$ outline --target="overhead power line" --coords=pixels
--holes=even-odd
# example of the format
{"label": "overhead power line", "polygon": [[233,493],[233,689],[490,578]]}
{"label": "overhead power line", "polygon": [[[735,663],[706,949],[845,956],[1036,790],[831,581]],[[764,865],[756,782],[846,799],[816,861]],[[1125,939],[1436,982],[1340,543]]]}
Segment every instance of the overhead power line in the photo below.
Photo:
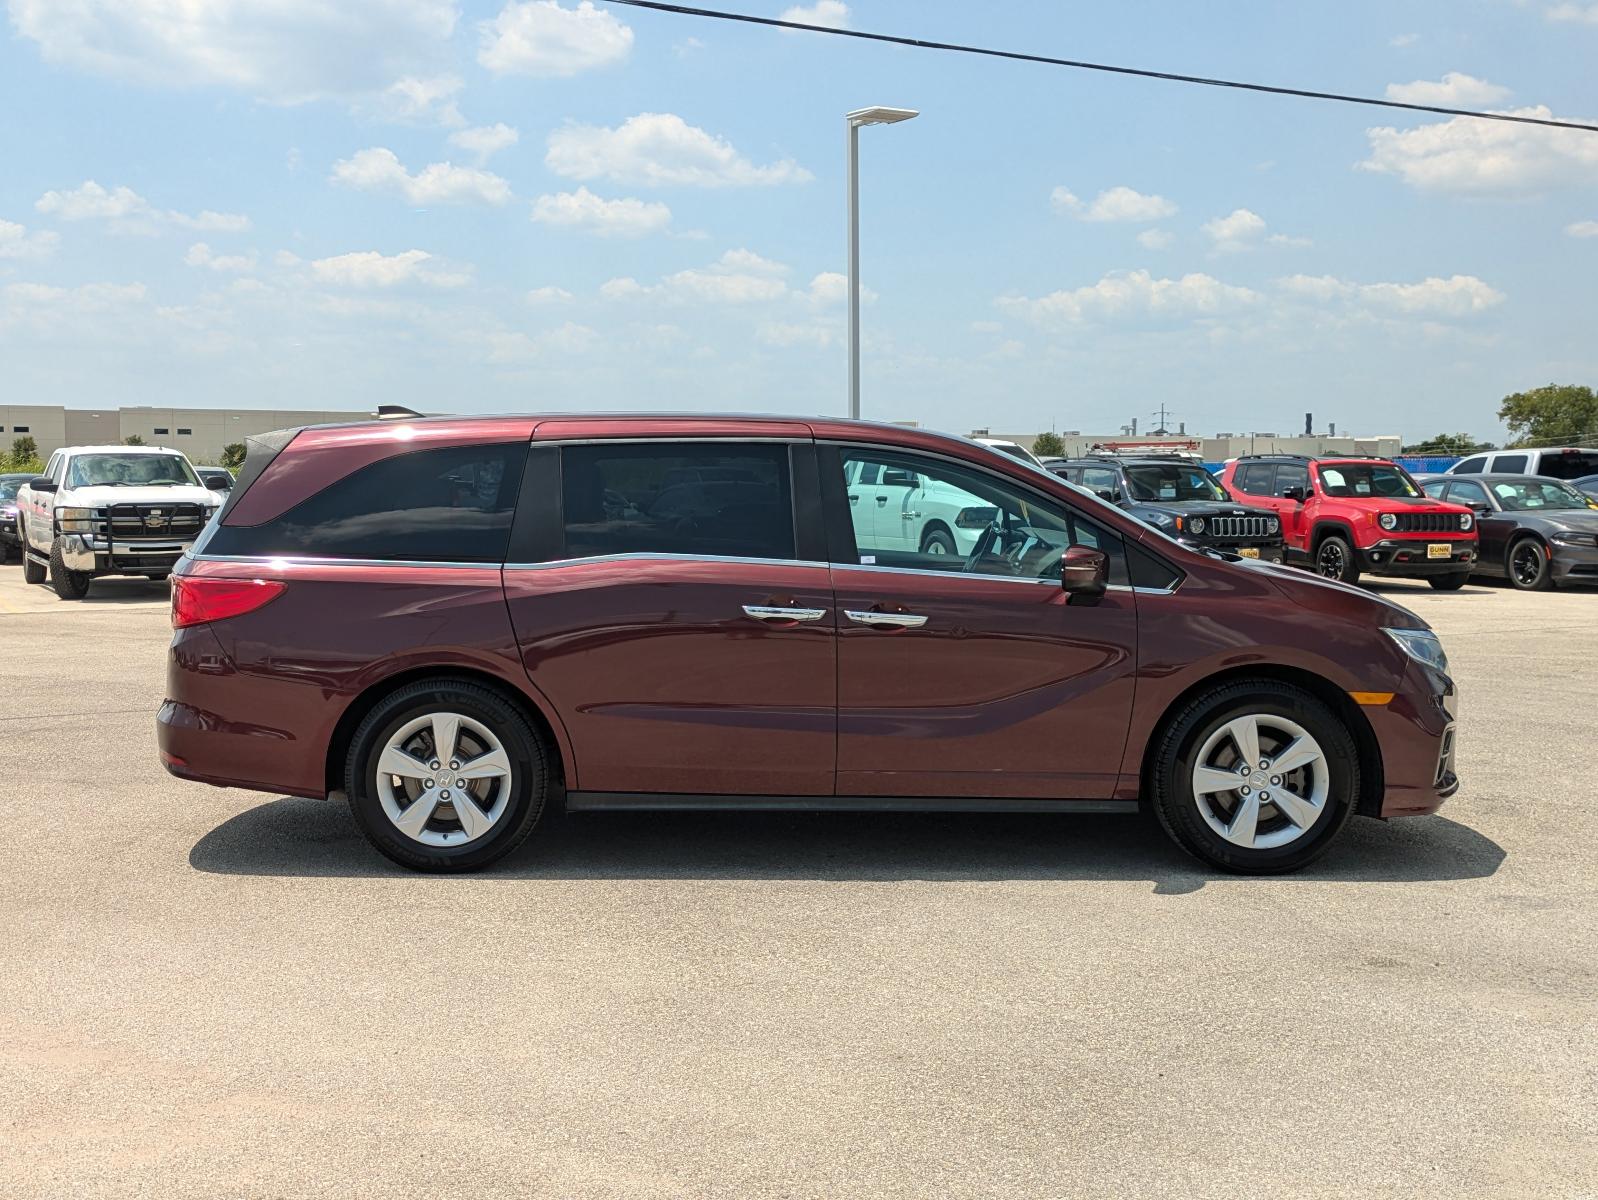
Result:
{"label": "overhead power line", "polygon": [[605,0],[610,3],[675,14],[765,26],[926,49],[939,50],[1097,72],[1267,94],[1476,119],[1598,133],[1598,125],[1548,118],[1411,103],[1386,99],[1174,73],[901,36],[853,30],[651,0]]}

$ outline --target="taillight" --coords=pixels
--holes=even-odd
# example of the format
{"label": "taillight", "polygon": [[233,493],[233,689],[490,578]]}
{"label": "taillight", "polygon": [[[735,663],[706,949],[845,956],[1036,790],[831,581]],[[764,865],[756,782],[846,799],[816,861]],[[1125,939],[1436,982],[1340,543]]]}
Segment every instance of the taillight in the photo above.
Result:
{"label": "taillight", "polygon": [[286,583],[267,580],[247,580],[173,575],[172,580],[172,626],[178,629],[235,617],[256,610],[281,595],[286,589]]}

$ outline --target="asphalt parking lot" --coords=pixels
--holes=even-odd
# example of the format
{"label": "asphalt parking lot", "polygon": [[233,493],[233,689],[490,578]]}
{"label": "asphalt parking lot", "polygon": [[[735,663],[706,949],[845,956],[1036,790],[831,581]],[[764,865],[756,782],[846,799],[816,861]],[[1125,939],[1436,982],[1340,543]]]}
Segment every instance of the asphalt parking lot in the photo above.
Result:
{"label": "asphalt parking lot", "polygon": [[1598,1193],[1598,829],[1591,759],[1598,700],[1598,595],[1381,585],[1439,629],[1462,687],[1459,794],[1437,817],[1385,824],[1357,820],[1330,856],[1296,878],[1238,879],[1210,875],[1133,817],[587,815],[555,821],[495,872],[465,879],[413,877],[368,850],[342,806],[180,784],[159,767],[152,737],[168,635],[165,585],[106,580],[80,605],[23,585],[16,564],[0,568],[8,850],[0,881],[0,1191],[9,1196],[187,1195],[860,1196],[1590,1196]]}

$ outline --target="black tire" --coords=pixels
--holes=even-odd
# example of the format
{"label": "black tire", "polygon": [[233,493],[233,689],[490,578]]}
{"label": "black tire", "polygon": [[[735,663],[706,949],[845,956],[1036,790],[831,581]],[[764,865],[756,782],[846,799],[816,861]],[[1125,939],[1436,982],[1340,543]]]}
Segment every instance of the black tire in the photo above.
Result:
{"label": "black tire", "polygon": [[32,557],[26,535],[25,523],[19,518],[18,529],[22,547],[23,573],[23,579],[26,584],[43,584],[46,579],[46,568]]}
{"label": "black tire", "polygon": [[944,529],[934,528],[926,532],[922,539],[920,550],[922,554],[932,554],[953,555],[957,553],[957,546],[951,533]]}
{"label": "black tire", "polygon": [[1360,569],[1352,547],[1347,539],[1339,534],[1326,534],[1317,544],[1314,562],[1314,568],[1317,574],[1348,584],[1356,584],[1360,576]]}
{"label": "black tire", "polygon": [[1428,581],[1432,589],[1440,591],[1457,591],[1464,587],[1469,578],[1469,572],[1458,572],[1447,575],[1429,577]]}
{"label": "black tire", "polygon": [[[1165,727],[1148,762],[1149,804],[1167,834],[1186,851],[1210,865],[1239,874],[1265,875],[1291,872],[1307,865],[1326,851],[1353,813],[1360,788],[1359,758],[1352,735],[1341,719],[1320,700],[1298,687],[1272,680],[1244,680],[1220,686],[1193,699]],[[1283,717],[1296,723],[1319,743],[1328,766],[1328,793],[1320,815],[1304,834],[1282,846],[1266,849],[1248,849],[1231,843],[1211,828],[1203,816],[1191,782],[1196,755],[1215,731],[1234,719],[1249,714]]]}
{"label": "black tire", "polygon": [[93,577],[92,573],[72,570],[66,567],[62,557],[60,541],[58,539],[52,543],[49,573],[51,586],[59,598],[66,600],[80,600],[87,596]]}
{"label": "black tire", "polygon": [[1531,591],[1545,591],[1552,587],[1551,566],[1542,544],[1536,537],[1522,536],[1514,541],[1506,552],[1505,563],[1506,574],[1510,585],[1518,590]]}
{"label": "black tire", "polygon": [[[432,873],[455,873],[479,870],[511,852],[529,836],[539,819],[552,788],[548,749],[523,712],[495,691],[469,680],[441,678],[409,684],[380,701],[362,721],[352,738],[345,765],[344,786],[355,820],[372,845],[390,860],[413,870]],[[511,806],[479,840],[454,847],[433,847],[411,839],[397,829],[386,814],[377,791],[377,758],[397,730],[416,717],[439,711],[457,712],[481,723],[498,738],[511,762],[512,771],[507,792],[499,801]]]}

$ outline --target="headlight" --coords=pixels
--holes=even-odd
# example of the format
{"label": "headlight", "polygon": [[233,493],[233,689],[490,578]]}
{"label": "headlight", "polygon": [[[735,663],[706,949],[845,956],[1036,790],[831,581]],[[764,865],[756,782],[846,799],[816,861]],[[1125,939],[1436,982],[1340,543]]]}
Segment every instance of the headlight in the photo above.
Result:
{"label": "headlight", "polygon": [[1278,533],[1280,526],[1279,520],[1275,517],[1267,518],[1266,527],[1268,533]]}
{"label": "headlight", "polygon": [[1395,529],[1398,523],[1398,519],[1396,514],[1388,513],[1382,513],[1379,518],[1379,524],[1382,529],[1390,531]]}
{"label": "headlight", "polygon": [[1419,630],[1388,628],[1384,631],[1400,646],[1409,657],[1446,674],[1448,667],[1446,655],[1437,636],[1431,630]]}
{"label": "headlight", "polygon": [[1460,516],[1460,528],[1464,531],[1468,531],[1472,529],[1474,522],[1474,518],[1472,514],[1463,512]]}
{"label": "headlight", "polygon": [[1186,526],[1188,531],[1196,535],[1202,535],[1205,531],[1207,524],[1206,519],[1202,517],[1193,517],[1187,521]]}
{"label": "headlight", "polygon": [[1551,540],[1557,544],[1569,546],[1582,546],[1587,547],[1598,545],[1598,534],[1562,531],[1551,534]]}
{"label": "headlight", "polygon": [[59,507],[54,510],[54,517],[61,532],[85,534],[97,532],[95,527],[97,520],[104,519],[99,510],[83,507]]}

